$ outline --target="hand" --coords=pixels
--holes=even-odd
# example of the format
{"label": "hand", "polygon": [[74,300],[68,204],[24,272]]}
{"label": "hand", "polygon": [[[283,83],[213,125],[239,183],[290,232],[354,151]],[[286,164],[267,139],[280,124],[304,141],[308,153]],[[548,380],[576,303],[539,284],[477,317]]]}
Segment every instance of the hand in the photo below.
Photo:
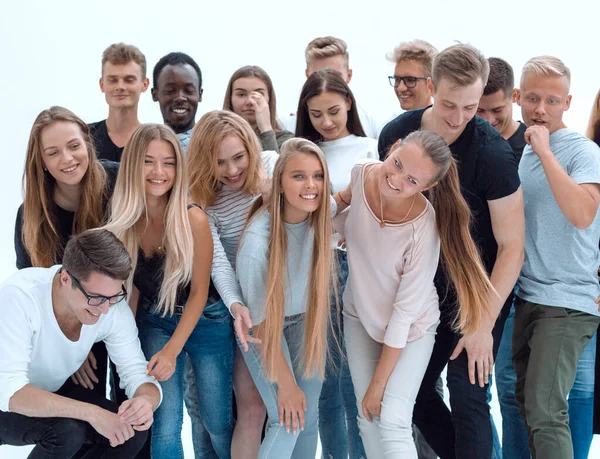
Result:
{"label": "hand", "polygon": [[134,431],[131,425],[122,421],[119,415],[99,407],[93,406],[93,411],[88,421],[93,428],[100,434],[109,440],[111,446],[115,447],[124,443],[129,439],[134,436]]}
{"label": "hand", "polygon": [[362,405],[362,411],[364,416],[369,422],[373,422],[373,416],[380,417],[381,411],[381,405],[385,389],[385,385],[379,383],[372,380],[363,398]]}
{"label": "hand", "polygon": [[250,93],[249,99],[253,106],[255,113],[255,117],[258,129],[261,133],[273,130],[270,119],[270,113],[269,106],[263,94],[256,91]]}
{"label": "hand", "polygon": [[550,149],[549,132],[545,126],[533,125],[528,128],[524,134],[525,140],[532,148],[534,152],[540,157],[550,154],[552,154]]}
{"label": "hand", "polygon": [[304,427],[306,406],[306,397],[302,390],[293,382],[289,384],[282,384],[278,385],[278,399],[279,425],[283,426],[285,422],[286,432],[290,433],[290,426],[294,435],[298,432],[298,428],[303,431]]}
{"label": "hand", "polygon": [[91,350],[86,359],[79,369],[71,377],[72,382],[77,385],[80,385],[84,388],[88,389],[93,390],[95,382],[98,385],[99,381],[94,372],[94,370],[97,370],[97,362],[93,353],[92,354]]}
{"label": "hand", "polygon": [[169,379],[175,371],[177,355],[170,351],[166,346],[152,357],[147,366],[147,372],[148,376],[154,376],[159,381],[165,381]]}
{"label": "hand", "polygon": [[598,305],[598,309],[600,313],[600,296],[598,296],[596,300],[595,299],[595,303]]}
{"label": "hand", "polygon": [[134,430],[143,431],[149,429],[153,422],[153,408],[152,404],[148,399],[141,395],[133,398],[122,403],[118,410],[118,414],[122,422],[124,422],[132,426]]}
{"label": "hand", "polygon": [[475,372],[477,370],[479,385],[482,388],[489,383],[489,377],[492,373],[494,361],[493,356],[493,337],[490,331],[481,329],[473,333],[462,337],[459,341],[450,359],[453,360],[457,358],[463,350],[467,350],[469,382],[476,385]]}
{"label": "hand", "polygon": [[337,246],[343,249],[347,248],[346,247],[346,238],[345,236],[341,236],[338,241],[337,244]]}
{"label": "hand", "polygon": [[261,340],[250,335],[249,332],[252,327],[252,323],[249,309],[245,306],[239,303],[233,303],[231,307],[231,311],[234,317],[234,329],[239,340],[243,347],[244,351],[248,351],[248,342],[260,344]]}

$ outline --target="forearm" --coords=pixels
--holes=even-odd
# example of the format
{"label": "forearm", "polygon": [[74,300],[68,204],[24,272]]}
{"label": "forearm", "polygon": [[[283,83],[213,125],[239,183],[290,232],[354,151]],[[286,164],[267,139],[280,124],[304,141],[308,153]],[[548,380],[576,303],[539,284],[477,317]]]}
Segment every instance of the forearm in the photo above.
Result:
{"label": "forearm", "polygon": [[184,345],[199,321],[206,303],[207,294],[201,295],[199,291],[197,294],[190,294],[185,306],[184,311],[174,332],[170,339],[165,346],[171,349],[178,355],[183,349]]}
{"label": "forearm", "polygon": [[489,318],[483,322],[490,330],[494,327],[495,322],[501,311],[507,299],[514,289],[524,260],[524,251],[522,245],[515,242],[514,244],[499,247],[496,260],[490,278],[490,280],[496,292],[490,292],[489,308]]}
{"label": "forearm", "polygon": [[[277,344],[280,348],[279,351],[277,367],[277,375],[276,382],[278,386],[288,386],[291,384],[296,384],[294,376],[292,371],[285,357],[282,344]],[[262,343],[257,343],[257,345],[263,358],[265,357],[265,345]],[[253,327],[257,336],[260,336],[261,330],[261,325]]]}
{"label": "forearm", "polygon": [[551,152],[539,156],[552,192],[562,213],[573,225],[579,229],[585,229],[592,223],[596,215],[598,205],[590,193],[572,179],[563,168]]}
{"label": "forearm", "polygon": [[394,348],[384,344],[382,350],[375,372],[372,378],[372,384],[376,384],[384,388],[387,384],[389,378],[393,371],[402,352],[403,348]]}
{"label": "forearm", "polygon": [[337,213],[340,213],[350,205],[352,197],[351,188],[351,183],[343,190],[341,190],[334,194],[333,197],[337,205]]}
{"label": "forearm", "polygon": [[145,383],[140,385],[136,391],[133,397],[142,397],[149,401],[154,412],[158,408],[161,399],[160,392],[157,387],[153,384],[149,383]]}
{"label": "forearm", "polygon": [[48,417],[71,418],[89,422],[94,411],[101,408],[91,404],[79,401],[49,392],[29,384],[27,384],[13,395],[10,399],[9,404],[10,411],[19,414],[30,417]]}

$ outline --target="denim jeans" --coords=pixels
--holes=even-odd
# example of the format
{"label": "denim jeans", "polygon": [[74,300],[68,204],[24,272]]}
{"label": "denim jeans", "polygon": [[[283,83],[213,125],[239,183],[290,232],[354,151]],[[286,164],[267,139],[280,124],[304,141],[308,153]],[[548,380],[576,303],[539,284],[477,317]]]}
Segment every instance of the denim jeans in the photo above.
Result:
{"label": "denim jeans", "polygon": [[[319,400],[319,432],[322,448],[322,458],[327,459],[360,459],[366,457],[362,441],[359,433],[357,419],[358,413],[354,388],[348,364],[343,336],[343,317],[338,312],[334,302],[332,302],[332,316],[333,330],[329,329],[329,357],[326,362],[325,377]],[[340,313],[343,306],[341,295],[348,277],[348,266],[346,251],[338,250],[339,276],[339,297]]]}
{"label": "denim jeans", "polygon": [[[201,317],[177,359],[175,372],[170,379],[161,383],[163,394],[163,401],[155,413],[155,420],[152,427],[151,444],[152,458],[183,459],[183,448],[181,438],[181,432],[183,420],[183,396],[184,386],[183,379],[185,355],[189,355],[197,386],[198,405],[202,423],[210,438],[210,443],[217,457],[227,459],[231,457],[230,448],[233,429],[232,396],[235,347],[231,317],[224,304],[220,302],[206,307]],[[177,314],[163,317],[144,308],[138,308],[137,320],[142,348],[148,359],[162,349],[172,336],[182,315]]]}
{"label": "denim jeans", "polygon": [[[455,311],[451,305],[455,302],[447,301],[441,305],[440,325],[437,330],[435,346],[417,398],[413,416],[413,420],[430,445],[441,459],[479,459],[492,457],[494,446],[494,437],[488,399],[488,384],[483,389],[478,384],[472,385],[468,378],[468,360],[466,351],[462,352],[455,360],[449,361],[450,356],[454,350],[460,337],[452,327]],[[513,298],[504,305],[491,332],[494,339],[493,351],[494,357],[497,352],[504,325]],[[451,412],[435,389],[436,381],[447,364],[447,383],[450,395]]]}
{"label": "denim jeans", "polygon": [[[497,358],[495,375],[502,418],[502,448],[506,459],[529,459],[531,455],[528,443],[528,434],[524,423],[519,413],[515,398],[515,389],[516,377],[512,361],[512,339],[515,311],[513,306],[507,319]],[[578,363],[575,382],[569,394],[568,402],[569,406],[569,425],[571,432],[575,459],[587,459],[593,436],[592,429],[594,386],[594,368],[597,334],[584,349],[583,354]]]}
{"label": "denim jeans", "polygon": [[258,459],[302,459],[315,458],[316,454],[318,437],[318,403],[322,382],[317,375],[310,378],[303,378],[304,369],[302,365],[304,330],[304,313],[285,318],[282,341],[281,345],[288,365],[292,371],[297,385],[304,393],[306,398],[305,425],[304,430],[294,435],[291,430],[287,433],[284,426],[279,426],[278,397],[278,391],[277,384],[272,382],[267,379],[260,350],[256,344],[250,343],[248,351],[242,354],[255,384],[265,404],[268,415],[268,422],[267,431],[259,452]]}
{"label": "denim jeans", "polygon": [[[96,458],[133,459],[142,448],[148,437],[148,431],[135,431],[134,436],[121,445],[113,448],[109,444],[108,440],[100,434],[87,422],[68,418],[50,418],[30,417],[15,413],[0,411],[0,444],[19,446],[36,444],[27,458],[36,459],[65,458],[77,457]],[[109,411],[117,413],[119,405],[106,399],[104,394],[100,394],[96,391],[86,389],[68,380],[56,394],[65,397],[99,406]]]}

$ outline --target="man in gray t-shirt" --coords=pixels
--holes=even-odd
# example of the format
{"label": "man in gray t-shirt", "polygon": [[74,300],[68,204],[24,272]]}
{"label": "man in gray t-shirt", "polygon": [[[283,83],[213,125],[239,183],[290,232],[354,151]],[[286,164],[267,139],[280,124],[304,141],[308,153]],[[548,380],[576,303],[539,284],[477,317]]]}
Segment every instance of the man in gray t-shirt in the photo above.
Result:
{"label": "man in gray t-shirt", "polygon": [[527,143],[519,168],[524,197],[526,226],[525,259],[518,282],[513,340],[513,362],[517,376],[515,397],[528,430],[533,456],[548,459],[573,459],[573,449],[569,427],[567,396],[574,382],[578,360],[600,324],[600,313],[594,301],[600,292],[597,277],[600,255],[598,244],[600,237],[600,218],[597,213],[600,197],[600,149],[585,137],[567,128],[562,120],[563,113],[569,108],[571,99],[569,94],[570,72],[563,62],[553,57],[543,56],[531,59],[525,64],[520,84],[519,101],[526,126],[525,139]]}

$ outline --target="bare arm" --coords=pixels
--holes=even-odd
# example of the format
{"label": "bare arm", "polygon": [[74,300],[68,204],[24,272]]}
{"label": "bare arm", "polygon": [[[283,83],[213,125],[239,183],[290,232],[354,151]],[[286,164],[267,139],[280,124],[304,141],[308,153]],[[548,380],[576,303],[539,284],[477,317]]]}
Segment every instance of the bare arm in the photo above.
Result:
{"label": "bare arm", "polygon": [[549,132],[545,126],[530,126],[525,133],[525,141],[531,145],[533,150],[539,157],[553,194],[562,213],[577,229],[582,230],[590,226],[595,219],[600,201],[600,186],[596,184],[577,184],[562,167],[550,149]]}

